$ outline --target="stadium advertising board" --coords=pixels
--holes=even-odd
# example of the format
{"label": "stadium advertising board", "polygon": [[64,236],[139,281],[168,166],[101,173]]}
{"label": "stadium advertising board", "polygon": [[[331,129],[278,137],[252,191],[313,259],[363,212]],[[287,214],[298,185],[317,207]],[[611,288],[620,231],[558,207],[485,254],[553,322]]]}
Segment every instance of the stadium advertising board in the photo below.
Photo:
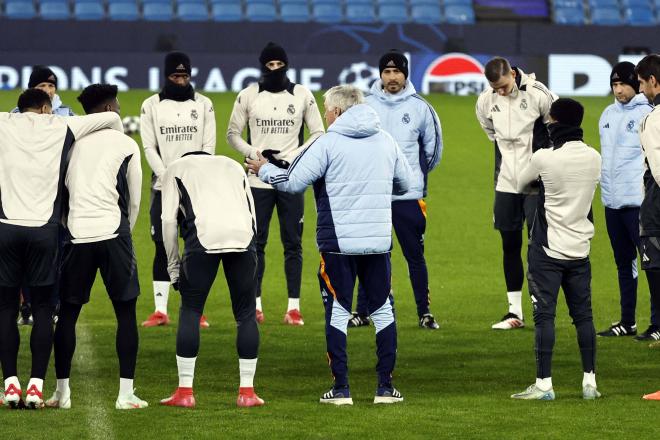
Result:
{"label": "stadium advertising board", "polygon": [[[105,82],[115,84],[123,91],[136,88],[157,91],[162,83],[162,54],[111,54],[35,53],[28,55],[21,53],[9,53],[0,63],[0,89],[26,88],[32,64],[36,61],[50,65],[58,76],[60,90],[80,90],[92,83]],[[544,82],[559,95],[604,96],[610,93],[609,74],[614,63],[623,59],[636,63],[641,57],[625,55],[612,59],[590,54],[552,54],[547,57],[509,57],[512,64],[521,66],[527,72],[535,72],[538,79]],[[446,93],[459,95],[478,94],[488,85],[483,75],[483,66],[491,55],[455,53],[410,53],[410,79],[421,93]],[[378,57],[370,54],[337,54],[325,55],[291,54],[290,78],[314,91],[327,89],[337,84],[353,84],[366,91],[378,77]],[[193,82],[198,89],[208,92],[239,91],[259,77],[260,72],[253,55],[238,55],[227,57],[205,54],[193,54]]]}

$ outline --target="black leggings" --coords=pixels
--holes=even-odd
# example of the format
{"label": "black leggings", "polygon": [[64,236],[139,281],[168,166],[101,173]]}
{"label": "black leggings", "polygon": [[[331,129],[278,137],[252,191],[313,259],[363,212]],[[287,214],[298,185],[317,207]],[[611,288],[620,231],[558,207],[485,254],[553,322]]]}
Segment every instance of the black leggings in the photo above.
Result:
{"label": "black leggings", "polygon": [[163,241],[155,241],[155,254],[153,263],[152,274],[154,281],[162,281],[169,282],[170,278],[167,269],[167,257],[166,252]]}
{"label": "black leggings", "polygon": [[237,327],[236,348],[240,359],[257,359],[259,342],[259,332],[255,317],[256,265],[256,253],[253,251],[218,254],[191,253],[184,256],[180,282],[181,304],[176,343],[177,356],[189,358],[198,356],[200,340],[199,322],[210,290],[214,282],[221,260],[230,294],[233,313]]}
{"label": "black leggings", "polygon": [[503,259],[503,266],[506,284],[508,292],[521,291],[524,279],[524,272],[521,254],[523,240],[522,235],[522,230],[518,231],[500,231],[502,239]]}
{"label": "black leggings", "polygon": [[[128,301],[112,301],[117,321],[116,344],[116,350],[119,361],[120,373],[120,378],[133,379],[135,371],[138,348],[138,334],[136,318],[136,299]],[[62,302],[58,321],[55,332],[55,360],[56,378],[63,379],[70,377],[71,365],[76,345],[76,334],[75,329],[82,305]]]}
{"label": "black leggings", "polygon": [[[34,322],[30,338],[30,344],[32,359],[31,378],[45,379],[53,340],[52,310],[51,299],[54,286],[30,287],[31,295],[32,313]],[[0,287],[0,361],[5,379],[17,375],[17,360],[20,343],[20,337],[16,322],[19,310],[20,292],[19,287]]]}
{"label": "black leggings", "polygon": [[655,309],[656,310],[660,311],[660,270],[646,270],[647,281],[648,281],[652,304]]}

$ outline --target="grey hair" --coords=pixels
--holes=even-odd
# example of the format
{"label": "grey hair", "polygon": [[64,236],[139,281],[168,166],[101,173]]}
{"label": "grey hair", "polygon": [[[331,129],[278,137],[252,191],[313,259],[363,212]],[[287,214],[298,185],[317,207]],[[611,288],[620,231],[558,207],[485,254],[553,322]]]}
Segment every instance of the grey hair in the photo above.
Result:
{"label": "grey hair", "polygon": [[336,108],[343,112],[353,106],[364,102],[364,96],[361,90],[351,85],[339,85],[331,88],[325,92],[324,97],[326,109],[330,110]]}

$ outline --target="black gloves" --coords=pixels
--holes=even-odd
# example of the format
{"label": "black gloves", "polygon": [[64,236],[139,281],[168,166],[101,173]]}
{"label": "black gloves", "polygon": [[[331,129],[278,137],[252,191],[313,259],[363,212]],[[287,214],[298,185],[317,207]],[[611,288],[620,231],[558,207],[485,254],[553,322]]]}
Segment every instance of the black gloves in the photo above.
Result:
{"label": "black gloves", "polygon": [[266,149],[261,152],[262,156],[268,160],[272,164],[282,169],[288,169],[289,165],[290,165],[288,161],[283,160],[275,158],[275,154],[280,153],[280,150]]}

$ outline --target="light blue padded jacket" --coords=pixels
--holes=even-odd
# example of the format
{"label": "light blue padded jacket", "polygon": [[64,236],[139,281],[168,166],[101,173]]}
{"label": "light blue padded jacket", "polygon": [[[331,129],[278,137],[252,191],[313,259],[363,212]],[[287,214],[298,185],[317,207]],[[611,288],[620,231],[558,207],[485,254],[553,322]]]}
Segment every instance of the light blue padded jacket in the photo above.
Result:
{"label": "light blue padded jacket", "polygon": [[278,168],[271,164],[264,165],[259,172],[260,179],[281,191],[296,193],[303,192],[307,186],[313,184],[317,211],[317,245],[321,252],[348,254],[373,254],[390,252],[392,245],[391,202],[393,193],[401,194],[408,190],[412,173],[408,162],[392,137],[380,127],[380,121],[374,109],[365,104],[357,104],[341,114],[323,135],[301,153],[286,170]]}
{"label": "light blue padded jacket", "polygon": [[375,109],[380,117],[382,128],[390,134],[396,141],[406,157],[413,173],[410,190],[404,195],[394,196],[392,200],[411,200],[420,199],[426,196],[428,173],[438,165],[441,159],[443,149],[442,132],[440,121],[434,109],[425,99],[418,95],[412,83],[408,80],[404,89],[396,94],[386,93],[383,89],[381,80],[377,80],[372,86],[370,93],[366,98],[366,102]]}
{"label": "light blue padded jacket", "polygon": [[640,207],[644,192],[643,186],[644,158],[639,136],[639,126],[642,120],[652,109],[644,95],[639,94],[626,104],[622,104],[617,101],[607,107],[601,115],[599,123],[602,162],[601,183],[601,197],[603,205],[609,208],[616,209],[627,207]]}

